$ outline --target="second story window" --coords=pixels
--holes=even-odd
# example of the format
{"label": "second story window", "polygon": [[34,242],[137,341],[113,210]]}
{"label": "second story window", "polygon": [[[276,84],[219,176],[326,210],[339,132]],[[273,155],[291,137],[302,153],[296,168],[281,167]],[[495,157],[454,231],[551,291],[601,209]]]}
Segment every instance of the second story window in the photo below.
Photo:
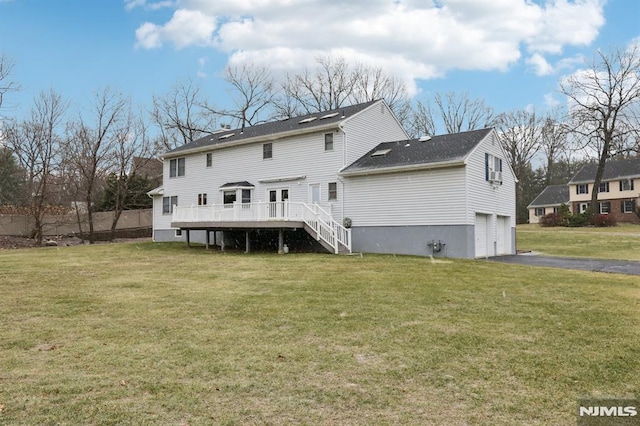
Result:
{"label": "second story window", "polygon": [[205,193],[200,193],[202,194],[198,194],[198,205],[200,206],[207,205],[207,194]]}
{"label": "second story window", "polygon": [[208,168],[212,167],[212,153],[207,153],[206,156],[206,167]]}
{"label": "second story window", "polygon": [[588,194],[588,184],[579,184],[577,185],[576,186],[576,194]]}
{"label": "second story window", "polygon": [[267,143],[263,144],[263,159],[268,159],[272,158],[272,143]]}
{"label": "second story window", "polygon": [[332,151],[333,149],[333,133],[328,133],[324,135],[324,147],[325,151]]}
{"label": "second story window", "polygon": [[182,157],[181,158],[173,159],[170,160],[170,171],[169,175],[171,178],[176,177],[185,176],[185,159],[186,158]]}
{"label": "second story window", "polygon": [[620,181],[620,191],[630,191],[634,190],[634,183],[633,179],[626,179]]}
{"label": "second story window", "polygon": [[609,192],[609,182],[601,182],[599,186],[599,191],[597,192]]}

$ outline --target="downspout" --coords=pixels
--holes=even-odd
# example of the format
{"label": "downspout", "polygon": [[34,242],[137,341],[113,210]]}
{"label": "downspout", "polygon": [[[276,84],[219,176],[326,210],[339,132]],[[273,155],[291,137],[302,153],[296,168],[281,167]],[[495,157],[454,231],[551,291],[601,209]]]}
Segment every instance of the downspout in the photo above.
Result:
{"label": "downspout", "polygon": [[[347,146],[348,148],[347,139],[347,134],[342,124],[342,123],[338,126],[340,131],[342,131],[343,135],[343,164],[341,169],[344,169],[346,167],[347,155]],[[346,197],[344,181],[342,180],[340,176],[337,176],[337,180],[341,182],[342,190],[342,195],[340,199],[340,203],[341,215],[343,221],[344,219],[344,201]]]}

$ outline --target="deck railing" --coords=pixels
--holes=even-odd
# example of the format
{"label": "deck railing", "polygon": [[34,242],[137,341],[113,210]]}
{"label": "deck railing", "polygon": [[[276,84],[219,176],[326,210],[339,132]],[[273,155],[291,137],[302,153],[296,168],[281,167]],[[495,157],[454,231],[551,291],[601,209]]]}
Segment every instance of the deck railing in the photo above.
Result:
{"label": "deck railing", "polygon": [[335,253],[338,253],[341,244],[351,253],[351,230],[344,227],[335,221],[329,213],[316,204],[311,205],[300,202],[282,201],[284,202],[266,202],[244,203],[237,202],[232,204],[215,204],[207,206],[173,206],[172,222],[209,222],[294,221],[304,222],[315,233],[317,238],[323,240],[333,248]]}

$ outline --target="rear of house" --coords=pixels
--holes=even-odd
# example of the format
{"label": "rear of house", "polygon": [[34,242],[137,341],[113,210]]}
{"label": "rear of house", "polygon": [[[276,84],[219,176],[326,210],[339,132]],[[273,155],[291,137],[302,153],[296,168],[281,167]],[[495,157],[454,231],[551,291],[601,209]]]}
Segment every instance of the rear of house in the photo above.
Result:
{"label": "rear of house", "polygon": [[473,258],[515,253],[515,179],[494,130],[489,129],[411,140],[384,101],[376,101],[242,129],[225,130],[171,151],[164,156],[164,185],[149,193],[154,199],[154,241],[194,241],[223,247],[230,245],[249,249],[269,239],[277,241],[278,251],[290,245],[324,249],[334,253],[351,251]]}

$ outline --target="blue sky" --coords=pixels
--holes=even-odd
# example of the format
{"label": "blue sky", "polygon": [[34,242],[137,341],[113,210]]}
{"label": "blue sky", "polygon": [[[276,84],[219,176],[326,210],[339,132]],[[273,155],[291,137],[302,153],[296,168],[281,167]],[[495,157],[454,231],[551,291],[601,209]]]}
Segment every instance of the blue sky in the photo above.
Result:
{"label": "blue sky", "polygon": [[332,54],[382,67],[405,80],[418,100],[437,92],[468,92],[474,98],[482,98],[498,112],[534,106],[539,110],[563,100],[557,92],[557,81],[563,76],[575,72],[592,58],[596,49],[622,48],[640,37],[640,0],[311,0],[0,0],[0,52],[15,63],[11,78],[21,84],[21,91],[6,96],[2,114],[19,117],[26,113],[37,93],[53,88],[77,108],[89,103],[93,94],[107,85],[131,96],[134,103],[148,110],[153,96],[167,93],[176,82],[190,77],[199,81],[209,100],[216,105],[225,105],[226,93],[219,76],[226,65],[250,61],[265,62],[277,72],[296,71],[313,64],[313,58],[320,54]]}

